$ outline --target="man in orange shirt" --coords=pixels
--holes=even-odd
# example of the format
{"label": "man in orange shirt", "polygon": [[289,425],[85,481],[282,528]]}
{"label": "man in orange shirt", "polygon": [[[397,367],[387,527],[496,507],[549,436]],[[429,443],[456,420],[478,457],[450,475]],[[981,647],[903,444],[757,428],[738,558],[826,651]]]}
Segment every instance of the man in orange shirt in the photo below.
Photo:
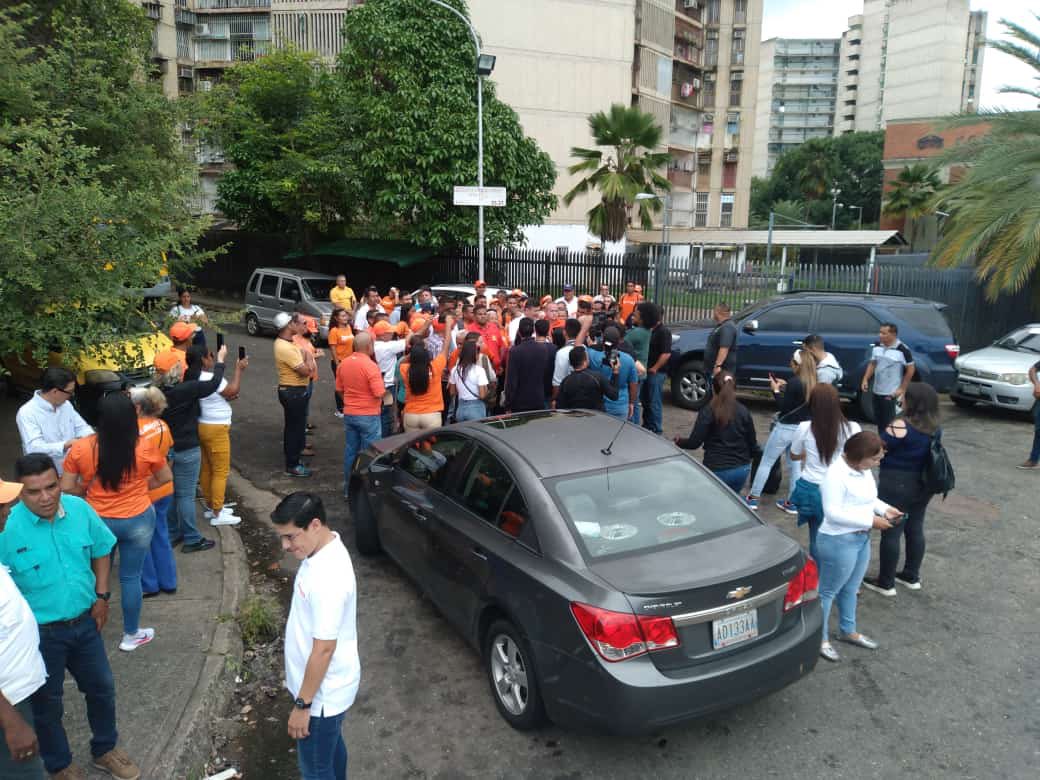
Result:
{"label": "man in orange shirt", "polygon": [[637,285],[632,281],[627,281],[625,292],[620,299],[619,306],[620,321],[626,324],[628,319],[634,311],[637,304],[642,301],[642,297],[641,293],[637,291]]}
{"label": "man in orange shirt", "polygon": [[195,334],[195,329],[190,323],[178,321],[171,326],[169,336],[174,343],[171,347],[155,355],[153,364],[159,374],[166,374],[176,365],[180,364],[182,373],[186,370],[186,351],[193,341]]}
{"label": "man in orange shirt", "polygon": [[343,417],[345,433],[343,498],[349,501],[350,476],[356,456],[381,438],[381,414],[385,390],[383,376],[374,358],[375,354],[372,336],[367,332],[356,334],[353,353],[340,363],[337,370],[336,388],[343,396]]}
{"label": "man in orange shirt", "polygon": [[492,361],[496,375],[500,375],[502,370],[502,364],[507,346],[506,341],[498,325],[489,321],[487,309],[482,307],[474,307],[474,322],[466,326],[466,331],[479,333],[483,338],[487,352]]}

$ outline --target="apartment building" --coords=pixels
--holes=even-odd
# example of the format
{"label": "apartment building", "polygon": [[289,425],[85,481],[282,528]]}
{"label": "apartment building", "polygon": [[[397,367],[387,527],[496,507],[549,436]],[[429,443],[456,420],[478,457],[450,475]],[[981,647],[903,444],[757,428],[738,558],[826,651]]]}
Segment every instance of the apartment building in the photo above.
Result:
{"label": "apartment building", "polygon": [[765,177],[771,174],[778,158],[784,153],[813,138],[828,137],[833,135],[840,60],[840,39],[770,39],[762,43],[756,111],[752,176]]}

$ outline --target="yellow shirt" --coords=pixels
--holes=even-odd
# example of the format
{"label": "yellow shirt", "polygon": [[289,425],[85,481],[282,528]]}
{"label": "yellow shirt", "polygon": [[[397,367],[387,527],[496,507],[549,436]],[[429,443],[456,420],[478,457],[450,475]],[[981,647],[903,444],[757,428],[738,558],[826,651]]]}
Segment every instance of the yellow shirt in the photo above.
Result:
{"label": "yellow shirt", "polygon": [[307,386],[309,382],[309,376],[302,376],[296,372],[295,368],[304,362],[301,350],[290,342],[279,337],[274,340],[274,354],[278,376],[278,385],[295,386]]}
{"label": "yellow shirt", "polygon": [[356,299],[354,292],[351,287],[347,286],[341,289],[337,285],[332,288],[330,292],[330,300],[334,306],[345,309],[349,311],[355,307]]}

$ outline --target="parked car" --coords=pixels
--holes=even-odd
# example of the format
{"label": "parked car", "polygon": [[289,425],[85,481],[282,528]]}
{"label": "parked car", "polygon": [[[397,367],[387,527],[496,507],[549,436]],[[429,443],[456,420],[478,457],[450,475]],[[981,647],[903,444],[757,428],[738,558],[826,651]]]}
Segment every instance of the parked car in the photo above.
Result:
{"label": "parked car", "polygon": [[357,547],[364,554],[387,553],[480,654],[494,701],[502,717],[517,730],[535,727],[544,715],[560,725],[619,733],[642,733],[764,696],[806,676],[817,664],[822,618],[817,601],[817,566],[794,540],[762,521],[712,474],[664,438],[599,413],[574,411],[509,415],[380,440],[360,456],[352,470],[350,492]]}
{"label": "parked car", "polygon": [[333,306],[329,298],[329,292],[335,284],[334,276],[298,269],[264,267],[254,271],[246,287],[245,298],[245,326],[248,333],[254,336],[274,329],[273,322],[275,315],[281,312],[291,313],[298,312],[314,318],[318,325],[318,334],[322,341],[327,340]]}
{"label": "parked car", "polygon": [[1040,323],[1032,323],[1015,330],[999,339],[989,346],[963,355],[956,360],[957,382],[950,395],[954,403],[962,407],[970,407],[978,403],[1002,408],[1029,412],[1034,405],[1033,386],[1028,377],[1029,369],[1040,360]]}
{"label": "parked car", "polygon": [[[746,308],[734,316],[738,331],[737,386],[743,389],[768,390],[770,372],[778,377],[789,377],[791,356],[806,334],[815,333],[824,337],[827,350],[835,356],[845,372],[838,388],[843,397],[857,400],[865,417],[873,418],[869,396],[860,392],[860,385],[882,322],[892,322],[898,327],[899,337],[914,354],[917,379],[927,382],[941,392],[952,391],[956,377],[954,362],[959,353],[959,346],[943,313],[945,306],[936,302],[910,297],[823,292],[797,292],[769,297]],[[673,361],[675,368],[671,375],[672,399],[678,406],[696,410],[706,404],[708,375],[703,364],[704,351],[713,324],[691,326],[671,325],[672,332],[679,335],[679,358]]]}

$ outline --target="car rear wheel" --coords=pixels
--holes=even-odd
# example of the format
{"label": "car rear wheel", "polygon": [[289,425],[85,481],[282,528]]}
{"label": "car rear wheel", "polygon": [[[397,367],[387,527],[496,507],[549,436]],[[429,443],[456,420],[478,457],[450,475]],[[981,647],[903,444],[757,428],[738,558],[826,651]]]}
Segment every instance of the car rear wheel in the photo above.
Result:
{"label": "car rear wheel", "polygon": [[703,361],[697,360],[689,360],[682,364],[672,380],[671,386],[673,402],[684,409],[699,410],[708,402],[708,385],[709,379],[704,369]]}
{"label": "car rear wheel", "polygon": [[369,498],[363,486],[355,485],[351,497],[351,511],[354,524],[356,546],[361,554],[368,556],[378,555],[382,550],[377,523]]}
{"label": "car rear wheel", "polygon": [[523,731],[535,728],[544,721],[544,711],[528,644],[516,628],[507,620],[496,620],[490,627],[486,635],[484,651],[485,664],[494,701],[501,715],[513,728]]}
{"label": "car rear wheel", "polygon": [[260,335],[261,331],[261,327],[258,319],[255,314],[250,313],[245,316],[245,327],[248,334],[255,337]]}

